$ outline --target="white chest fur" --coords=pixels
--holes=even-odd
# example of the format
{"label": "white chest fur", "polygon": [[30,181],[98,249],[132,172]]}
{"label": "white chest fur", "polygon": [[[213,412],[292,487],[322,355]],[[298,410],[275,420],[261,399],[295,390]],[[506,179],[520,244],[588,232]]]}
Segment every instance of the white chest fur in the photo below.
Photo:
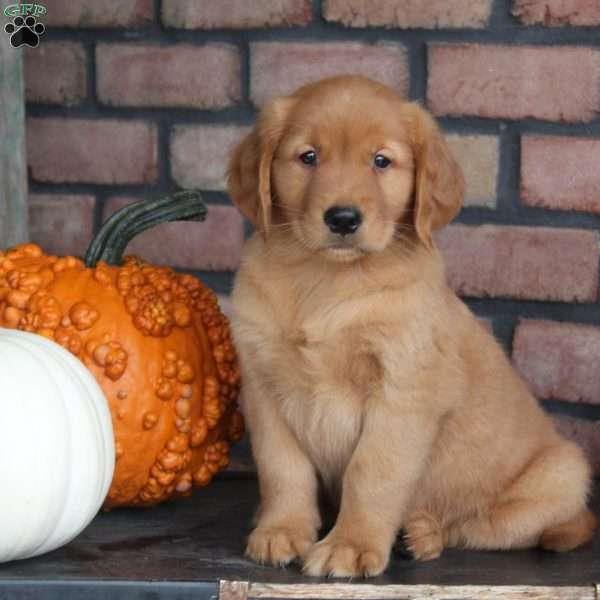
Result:
{"label": "white chest fur", "polygon": [[337,331],[327,331],[318,326],[321,307],[315,307],[309,317],[284,320],[277,319],[269,330],[255,331],[255,335],[260,337],[261,352],[255,354],[258,371],[267,375],[271,384],[270,389],[274,396],[274,409],[278,411],[328,486],[333,487],[339,482],[357,444],[361,429],[365,406],[373,389],[368,383],[372,375],[369,367],[374,361],[368,342],[359,329],[343,328]]}
{"label": "white chest fur", "polygon": [[[282,377],[278,386],[278,406],[284,419],[295,434],[301,446],[309,456],[326,483],[331,485],[341,477],[357,443],[362,423],[364,400],[354,387],[343,381],[333,372],[331,363],[328,359],[331,348],[321,347],[313,347],[308,346],[296,352],[298,358],[295,362],[297,373],[288,378]],[[304,380],[301,386],[298,381],[299,377]],[[282,354],[281,360],[286,360]]]}

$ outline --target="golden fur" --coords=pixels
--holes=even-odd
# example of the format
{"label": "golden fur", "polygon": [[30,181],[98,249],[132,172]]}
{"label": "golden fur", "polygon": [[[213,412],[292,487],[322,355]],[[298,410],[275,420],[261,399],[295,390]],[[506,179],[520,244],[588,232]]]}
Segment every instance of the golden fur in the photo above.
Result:
{"label": "golden fur", "polygon": [[[364,78],[344,76],[306,86],[291,96],[275,100],[263,110],[255,128],[235,150],[230,164],[229,189],[235,204],[258,228],[246,246],[235,284],[233,330],[242,366],[244,411],[259,476],[261,503],[255,528],[248,541],[247,554],[256,561],[280,566],[300,556],[307,575],[374,576],[385,570],[393,543],[401,527],[417,560],[439,557],[444,546],[503,549],[540,545],[553,550],[569,550],[591,539],[595,520],[586,507],[591,471],[579,447],[561,438],[493,338],[447,286],[443,265],[430,235],[459,212],[463,193],[462,175],[432,117],[416,104],[403,102],[386,87]],[[334,205],[352,205],[362,210],[364,221],[355,234],[342,237],[329,231],[322,218],[325,210]],[[317,499],[320,484],[340,503],[336,526],[316,544],[321,521]],[[309,150],[317,151],[317,165],[305,165],[298,157]],[[393,162],[383,170],[372,165],[378,152]]]}

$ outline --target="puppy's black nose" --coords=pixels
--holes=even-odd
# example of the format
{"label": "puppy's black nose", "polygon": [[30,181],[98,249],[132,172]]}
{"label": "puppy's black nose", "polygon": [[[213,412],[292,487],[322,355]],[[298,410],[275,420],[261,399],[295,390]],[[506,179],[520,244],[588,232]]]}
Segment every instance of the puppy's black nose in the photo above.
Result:
{"label": "puppy's black nose", "polygon": [[331,206],[324,214],[324,220],[329,229],[334,233],[344,235],[354,233],[359,227],[362,222],[362,214],[357,208],[349,206]]}

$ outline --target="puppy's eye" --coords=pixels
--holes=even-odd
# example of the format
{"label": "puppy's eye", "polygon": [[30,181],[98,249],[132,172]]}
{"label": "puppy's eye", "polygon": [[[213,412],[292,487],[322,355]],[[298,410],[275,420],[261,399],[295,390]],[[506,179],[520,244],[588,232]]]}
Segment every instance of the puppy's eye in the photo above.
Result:
{"label": "puppy's eye", "polygon": [[386,168],[391,164],[391,160],[381,154],[377,154],[374,158],[374,164],[377,168],[381,169],[385,169]]}
{"label": "puppy's eye", "polygon": [[317,155],[315,151],[311,150],[309,150],[300,155],[299,158],[304,164],[309,165],[313,165],[315,164],[317,159]]}

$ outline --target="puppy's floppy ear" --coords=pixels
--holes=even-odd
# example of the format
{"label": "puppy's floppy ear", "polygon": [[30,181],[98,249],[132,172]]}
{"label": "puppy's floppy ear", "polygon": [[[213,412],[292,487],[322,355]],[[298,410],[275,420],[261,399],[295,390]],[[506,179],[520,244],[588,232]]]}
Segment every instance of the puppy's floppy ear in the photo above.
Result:
{"label": "puppy's floppy ear", "polygon": [[448,145],[439,127],[431,115],[417,104],[411,104],[414,130],[414,146],[416,162],[414,219],[414,225],[419,239],[429,248],[433,247],[432,233],[452,220],[458,213],[462,205],[464,190],[464,178],[460,167],[452,155]]}
{"label": "puppy's floppy ear", "polygon": [[286,97],[274,100],[263,109],[254,128],[235,149],[229,162],[228,175],[228,192],[234,203],[246,218],[248,218],[261,232],[265,239],[270,229],[272,205],[271,184],[271,165],[288,116],[295,101],[291,98]]}

